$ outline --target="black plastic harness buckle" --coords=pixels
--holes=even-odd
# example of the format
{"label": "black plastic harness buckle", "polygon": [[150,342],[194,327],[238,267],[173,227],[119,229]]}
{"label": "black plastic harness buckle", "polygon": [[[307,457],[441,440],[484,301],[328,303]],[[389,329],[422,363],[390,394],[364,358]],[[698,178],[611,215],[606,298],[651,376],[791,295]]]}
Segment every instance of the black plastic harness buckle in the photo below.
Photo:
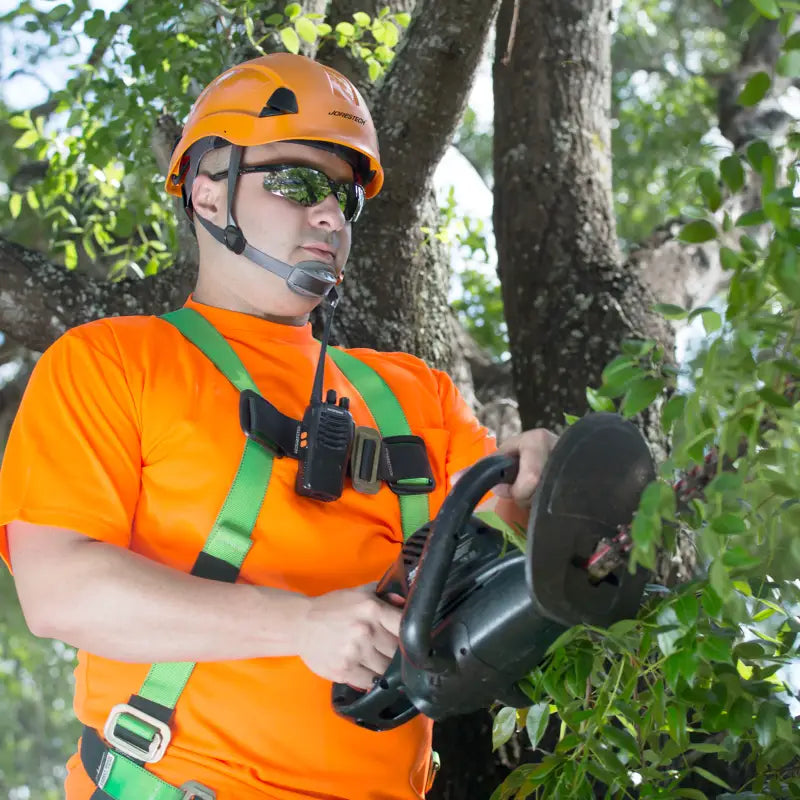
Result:
{"label": "black plastic harness buckle", "polygon": [[282,414],[260,395],[249,389],[244,389],[240,395],[239,414],[241,427],[245,435],[273,453],[278,457],[289,456],[294,458],[298,456],[299,433],[300,423]]}
{"label": "black plastic harness buckle", "polygon": [[433,492],[436,486],[424,441],[420,436],[387,436],[383,440],[383,448],[386,473],[383,477],[393,492],[399,496],[425,494]]}

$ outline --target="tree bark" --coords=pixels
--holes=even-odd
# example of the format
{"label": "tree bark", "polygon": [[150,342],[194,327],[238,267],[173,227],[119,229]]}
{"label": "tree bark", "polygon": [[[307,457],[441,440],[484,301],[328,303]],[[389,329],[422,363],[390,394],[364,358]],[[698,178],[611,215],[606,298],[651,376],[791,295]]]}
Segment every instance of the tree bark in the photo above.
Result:
{"label": "tree bark", "polygon": [[421,227],[438,228],[438,210],[430,187],[433,173],[450,141],[463,112],[472,79],[498,4],[496,0],[468,0],[457,3],[426,0],[419,2],[409,30],[375,96],[372,111],[380,139],[386,181],[381,194],[366,206],[363,226],[355,236],[338,335],[351,346],[369,346],[381,350],[401,350],[418,355],[437,368],[451,369],[454,358],[448,308],[449,261],[446,251],[431,234],[424,234]]}

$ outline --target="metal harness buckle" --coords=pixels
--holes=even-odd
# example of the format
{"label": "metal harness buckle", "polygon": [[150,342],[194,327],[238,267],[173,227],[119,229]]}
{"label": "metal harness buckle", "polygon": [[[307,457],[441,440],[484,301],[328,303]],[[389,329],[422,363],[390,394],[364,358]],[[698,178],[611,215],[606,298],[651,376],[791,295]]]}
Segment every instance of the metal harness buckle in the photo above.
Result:
{"label": "metal harness buckle", "polygon": [[216,795],[215,791],[207,787],[196,781],[191,780],[182,784],[179,788],[183,793],[182,800],[216,800]]}
{"label": "metal harness buckle", "polygon": [[[104,727],[104,736],[106,740],[116,751],[139,761],[147,763],[155,763],[161,760],[171,739],[171,732],[168,725],[154,717],[143,712],[128,704],[118,704],[112,708]],[[146,750],[118,736],[115,731],[118,721],[124,715],[128,715],[153,728],[155,732],[152,740]]]}
{"label": "metal harness buckle", "polygon": [[358,426],[355,431],[351,459],[351,479],[353,487],[356,491],[367,494],[375,494],[380,490],[382,482],[378,477],[382,445],[381,434],[375,429],[363,426]]}

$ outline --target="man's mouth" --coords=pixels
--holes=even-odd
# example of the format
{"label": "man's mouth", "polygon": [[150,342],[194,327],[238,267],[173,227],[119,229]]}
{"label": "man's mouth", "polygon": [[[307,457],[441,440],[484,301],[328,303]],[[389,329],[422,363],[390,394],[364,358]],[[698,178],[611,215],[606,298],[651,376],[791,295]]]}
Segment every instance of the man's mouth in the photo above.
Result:
{"label": "man's mouth", "polygon": [[333,252],[329,249],[323,246],[318,247],[309,245],[301,248],[315,255],[315,259],[327,264],[335,265],[335,257]]}

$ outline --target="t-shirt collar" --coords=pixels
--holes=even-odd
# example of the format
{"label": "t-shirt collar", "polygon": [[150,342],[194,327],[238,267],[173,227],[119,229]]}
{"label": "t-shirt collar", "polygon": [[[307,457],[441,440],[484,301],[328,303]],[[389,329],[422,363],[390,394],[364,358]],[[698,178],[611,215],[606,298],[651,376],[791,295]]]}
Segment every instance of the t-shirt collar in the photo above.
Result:
{"label": "t-shirt collar", "polygon": [[296,326],[274,322],[254,315],[222,308],[197,302],[191,294],[183,306],[192,309],[203,315],[224,336],[235,335],[235,338],[241,338],[242,333],[248,334],[259,340],[277,340],[292,344],[309,344],[314,341],[310,322],[300,326]]}

